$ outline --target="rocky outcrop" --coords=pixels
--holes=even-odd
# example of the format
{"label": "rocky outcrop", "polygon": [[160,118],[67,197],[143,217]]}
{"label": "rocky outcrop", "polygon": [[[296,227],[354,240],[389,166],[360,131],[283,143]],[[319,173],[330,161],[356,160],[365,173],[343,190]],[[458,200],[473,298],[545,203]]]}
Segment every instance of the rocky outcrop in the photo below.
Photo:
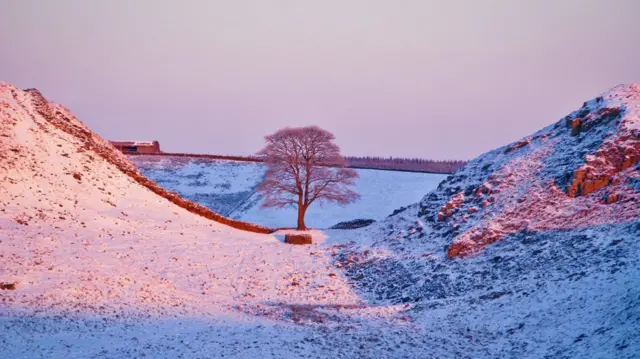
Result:
{"label": "rocky outcrop", "polygon": [[514,143],[515,144],[509,146],[504,150],[504,154],[507,154],[514,151],[524,147],[528,145],[531,141],[531,139],[525,139]]}
{"label": "rocky outcrop", "polygon": [[[588,131],[597,126],[603,125],[620,117],[622,110],[620,107],[603,107],[593,111],[589,111],[589,108],[585,104],[575,118],[566,118],[567,124],[571,129],[571,136],[577,136]],[[603,100],[602,98],[598,98],[594,101],[598,104],[602,104]]]}
{"label": "rocky outcrop", "polygon": [[[594,349],[629,357],[637,356],[640,346],[628,349],[627,343],[637,343],[639,293],[640,239],[640,165],[637,160],[637,132],[640,128],[640,85],[619,86],[586,104],[570,115],[522,140],[487,153],[473,160],[425,196],[420,203],[362,230],[365,244],[350,250],[343,249],[335,256],[361,295],[370,302],[408,305],[421,316],[438,316],[436,329],[452,320],[468,341],[474,341],[484,333],[493,339],[517,342],[519,348],[531,348],[531,338],[545,338],[542,351],[515,354],[511,351],[493,355],[480,354],[475,357],[542,357],[546,356],[589,357]],[[602,324],[612,317],[618,318],[616,324],[604,335]],[[571,334],[563,340],[558,328],[572,327]],[[417,220],[425,226],[421,231],[412,231]]]}
{"label": "rocky outcrop", "polygon": [[438,221],[443,221],[447,218],[452,216],[455,212],[455,210],[459,208],[463,203],[465,198],[464,193],[458,193],[448,202],[442,207],[438,213]]}
{"label": "rocky outcrop", "polygon": [[482,251],[486,246],[525,231],[561,231],[632,222],[640,217],[640,192],[637,178],[640,178],[640,85],[627,85],[615,88],[603,95],[584,103],[582,107],[554,124],[526,138],[490,152],[474,160],[441,183],[437,190],[423,198],[419,206],[418,215],[434,225],[435,231],[430,237],[435,241],[446,238],[446,254],[448,258],[464,257]]}
{"label": "rocky outcrop", "polygon": [[588,155],[584,165],[574,172],[572,183],[567,190],[567,194],[571,197],[585,196],[604,188],[611,184],[618,183],[623,180],[620,175],[625,170],[637,164],[640,160],[640,131],[630,131],[623,136],[607,141],[597,152],[592,155]]}

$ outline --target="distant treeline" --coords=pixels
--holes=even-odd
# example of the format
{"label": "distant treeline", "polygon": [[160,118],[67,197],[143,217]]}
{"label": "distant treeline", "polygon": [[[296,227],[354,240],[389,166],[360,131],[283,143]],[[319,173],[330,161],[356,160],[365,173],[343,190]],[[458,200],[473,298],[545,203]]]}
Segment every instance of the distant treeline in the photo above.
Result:
{"label": "distant treeline", "polygon": [[[439,173],[447,174],[455,172],[459,168],[466,164],[466,161],[452,160],[445,160],[441,161],[415,158],[374,157],[369,156],[363,157],[346,156],[345,158],[349,167],[355,168],[418,172]],[[157,156],[169,156],[178,157],[201,158],[220,160],[226,160],[252,162],[263,162],[262,157],[252,156],[239,156],[221,155],[199,154],[171,153],[162,152],[158,153],[143,153],[127,152],[126,155]]]}
{"label": "distant treeline", "polygon": [[392,170],[440,173],[452,173],[467,163],[465,161],[455,160],[445,160],[441,161],[417,158],[373,157],[369,156],[361,157],[357,157],[349,156],[345,158],[350,167],[359,168],[366,168]]}

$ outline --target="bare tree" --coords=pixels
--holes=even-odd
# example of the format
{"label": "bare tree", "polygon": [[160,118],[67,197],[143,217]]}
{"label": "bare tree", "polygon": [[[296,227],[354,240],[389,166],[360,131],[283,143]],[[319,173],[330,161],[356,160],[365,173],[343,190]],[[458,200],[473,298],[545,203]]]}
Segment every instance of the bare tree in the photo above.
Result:
{"label": "bare tree", "polygon": [[258,154],[265,157],[267,168],[264,180],[256,190],[266,198],[262,206],[280,208],[288,206],[293,206],[298,208],[297,227],[300,231],[306,229],[305,220],[305,215],[308,208],[312,203],[333,202],[343,205],[350,203],[358,199],[359,195],[349,188],[355,185],[355,179],[359,177],[356,171],[345,167],[345,161],[337,145],[332,142],[335,138],[333,134],[316,126],[311,127],[285,128],[265,137],[267,144]]}

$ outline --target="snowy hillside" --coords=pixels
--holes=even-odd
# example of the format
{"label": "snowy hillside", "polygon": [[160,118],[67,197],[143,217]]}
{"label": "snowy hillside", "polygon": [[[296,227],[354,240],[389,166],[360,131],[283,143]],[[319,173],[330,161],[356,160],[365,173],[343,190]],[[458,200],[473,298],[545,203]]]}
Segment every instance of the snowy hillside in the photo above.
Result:
{"label": "snowy hillside", "polygon": [[[128,357],[140,356],[173,358],[181,356],[244,357],[359,356],[372,356],[376,351],[394,348],[397,353],[411,354],[411,343],[419,343],[420,335],[412,334],[399,346],[397,334],[384,334],[390,326],[406,332],[406,322],[399,306],[367,307],[332,263],[332,256],[322,246],[300,247],[283,244],[281,235],[265,235],[240,231],[191,213],[152,192],[111,162],[119,160],[122,167],[133,166],[112,147],[88,129],[63,107],[46,101],[37,91],[23,91],[7,84],[0,84],[0,284],[0,341],[4,358]],[[347,334],[353,325],[368,327],[365,332]],[[377,341],[363,348],[354,344],[372,337]],[[327,321],[327,326],[312,324],[320,321]]]}
{"label": "snowy hillside", "polygon": [[244,206],[252,207],[255,203],[254,189],[261,180],[264,174],[264,165],[260,163],[235,161],[216,160],[182,157],[137,155],[128,157],[142,173],[162,186],[224,215],[229,216]]}
{"label": "snowy hillside", "polygon": [[[414,204],[364,229],[315,231],[312,246],[292,246],[282,243],[282,233],[264,234],[244,232],[206,218],[218,218],[148,183],[128,160],[59,105],[48,102],[36,91],[24,91],[0,84],[0,336],[2,357],[13,358],[129,358],[133,357],[320,358],[635,358],[640,357],[640,164],[640,86],[619,86],[536,134],[477,158]],[[207,179],[237,193],[254,180],[241,183],[229,168],[230,178]]]}
{"label": "snowy hillside", "polygon": [[[294,208],[281,209],[261,208],[262,199],[253,191],[263,178],[265,168],[263,164],[259,163],[163,156],[145,156],[137,155],[129,157],[141,172],[162,186],[226,216],[274,228],[294,227],[297,213]],[[356,182],[356,190],[362,197],[356,202],[346,206],[331,204],[322,207],[312,206],[307,213],[307,224],[314,228],[328,228],[340,222],[356,219],[366,219],[381,220],[398,208],[415,203],[421,199],[424,193],[433,189],[447,176],[437,174],[359,169],[360,178]]]}
{"label": "snowy hillside", "polygon": [[462,353],[478,353],[471,357],[486,356],[510,357],[631,358],[640,356],[640,267],[640,91],[640,85],[618,86],[599,97],[585,103],[582,107],[556,123],[522,140],[480,156],[442,183],[419,203],[384,221],[359,231],[349,249],[343,253],[340,260],[351,278],[356,279],[358,291],[371,303],[383,304],[404,303],[413,304],[429,330],[449,333],[452,329],[467,339],[460,342]]}

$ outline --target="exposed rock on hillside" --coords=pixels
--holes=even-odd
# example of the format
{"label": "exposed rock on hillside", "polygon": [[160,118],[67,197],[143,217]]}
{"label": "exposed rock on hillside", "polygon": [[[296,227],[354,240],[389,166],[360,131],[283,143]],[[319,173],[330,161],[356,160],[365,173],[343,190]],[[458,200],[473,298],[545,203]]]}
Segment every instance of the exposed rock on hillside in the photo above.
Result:
{"label": "exposed rock on hillside", "polygon": [[337,257],[363,296],[374,303],[409,303],[428,321],[427,330],[438,331],[458,325],[461,332],[468,333],[468,345],[461,344],[477,357],[634,357],[640,353],[640,338],[636,327],[640,326],[640,165],[640,85],[626,85],[616,87],[557,122],[524,139],[482,155],[445,180],[419,203],[360,231],[358,236],[365,244],[354,243]]}
{"label": "exposed rock on hillside", "polygon": [[483,155],[447,179],[418,203],[398,210],[363,229],[329,231],[309,246],[288,246],[272,236],[240,231],[196,216],[162,198],[141,179],[131,175],[134,168],[61,107],[47,102],[34,91],[25,92],[0,84],[0,284],[0,339],[9,357],[31,357],[33,353],[87,357],[198,356],[205,352],[227,357],[240,355],[281,357],[522,358],[637,358],[640,354],[640,218],[638,143],[640,126],[640,85],[620,86],[586,104],[566,118],[522,140]]}
{"label": "exposed rock on hillside", "polygon": [[420,203],[420,213],[428,222],[435,218],[443,223],[437,227],[440,233],[447,234],[453,239],[446,254],[451,258],[471,254],[507,236],[524,230],[535,231],[566,230],[600,225],[632,222],[640,217],[640,193],[634,184],[638,176],[638,163],[640,159],[640,85],[618,86],[606,94],[586,103],[579,109],[553,125],[527,138],[479,157],[440,185],[439,190],[432,193]]}

